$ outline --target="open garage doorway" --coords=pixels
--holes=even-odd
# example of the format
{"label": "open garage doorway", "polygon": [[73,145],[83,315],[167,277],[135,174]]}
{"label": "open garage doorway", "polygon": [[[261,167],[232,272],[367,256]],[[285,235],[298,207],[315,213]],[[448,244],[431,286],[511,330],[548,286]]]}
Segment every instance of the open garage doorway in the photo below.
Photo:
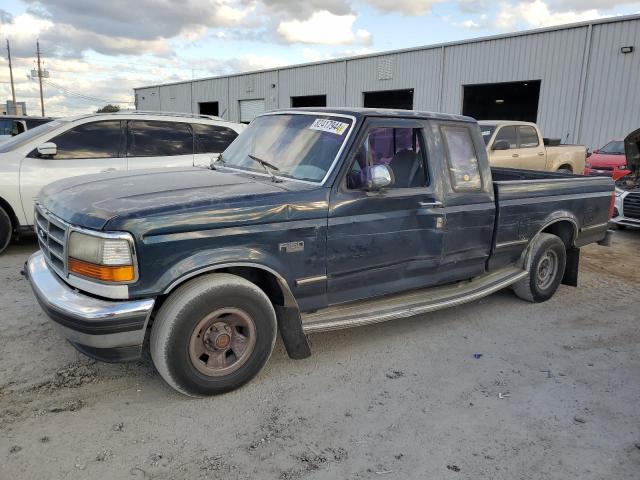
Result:
{"label": "open garage doorway", "polygon": [[414,89],[407,89],[405,90],[390,90],[384,91],[364,92],[364,101],[363,103],[365,108],[383,108],[413,110],[413,99]]}
{"label": "open garage doorway", "polygon": [[463,114],[479,120],[510,120],[536,122],[539,102],[539,98],[541,83],[540,79],[530,81],[486,84],[478,85],[464,85]]}
{"label": "open garage doorway", "polygon": [[297,108],[302,107],[326,107],[327,104],[326,95],[310,95],[308,96],[297,96],[291,97],[291,107]]}
{"label": "open garage doorway", "polygon": [[205,115],[219,116],[219,102],[199,102],[199,113]]}

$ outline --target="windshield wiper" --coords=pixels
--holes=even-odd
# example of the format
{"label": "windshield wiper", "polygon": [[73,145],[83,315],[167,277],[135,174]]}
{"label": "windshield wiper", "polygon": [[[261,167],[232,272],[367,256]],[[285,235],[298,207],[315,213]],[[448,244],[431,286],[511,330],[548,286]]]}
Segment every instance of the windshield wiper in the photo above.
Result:
{"label": "windshield wiper", "polygon": [[276,177],[273,171],[279,171],[279,168],[264,160],[251,154],[247,154],[248,157],[254,161],[260,164],[268,175],[270,175],[272,181],[278,183],[282,181]]}

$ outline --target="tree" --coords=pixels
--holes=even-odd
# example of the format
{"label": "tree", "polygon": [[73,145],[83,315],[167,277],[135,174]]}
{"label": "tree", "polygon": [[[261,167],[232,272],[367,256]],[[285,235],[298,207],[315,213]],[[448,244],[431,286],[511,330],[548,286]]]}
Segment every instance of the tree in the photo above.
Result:
{"label": "tree", "polygon": [[114,113],[119,111],[120,107],[116,105],[109,104],[105,106],[99,109],[98,109],[96,113]]}

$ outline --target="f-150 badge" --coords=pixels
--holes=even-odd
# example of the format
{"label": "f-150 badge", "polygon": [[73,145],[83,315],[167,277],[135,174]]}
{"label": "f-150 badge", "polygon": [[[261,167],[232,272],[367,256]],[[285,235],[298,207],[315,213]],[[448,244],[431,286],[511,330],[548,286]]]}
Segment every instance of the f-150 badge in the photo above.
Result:
{"label": "f-150 badge", "polygon": [[279,251],[283,253],[291,253],[300,252],[304,251],[304,241],[297,241],[284,243],[279,244]]}

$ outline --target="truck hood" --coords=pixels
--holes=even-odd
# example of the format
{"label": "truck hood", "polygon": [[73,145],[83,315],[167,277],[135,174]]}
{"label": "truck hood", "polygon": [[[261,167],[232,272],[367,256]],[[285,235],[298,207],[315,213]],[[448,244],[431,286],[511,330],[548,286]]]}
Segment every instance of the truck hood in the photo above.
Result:
{"label": "truck hood", "polygon": [[281,194],[292,189],[309,189],[309,185],[293,182],[273,183],[267,178],[238,173],[216,171],[199,168],[165,168],[152,170],[140,170],[133,172],[117,172],[68,178],[48,185],[42,190],[38,200],[39,204],[61,219],[74,225],[92,229],[103,229],[112,219],[122,220],[169,214],[178,211],[183,212],[231,202],[251,202],[266,196]]}

